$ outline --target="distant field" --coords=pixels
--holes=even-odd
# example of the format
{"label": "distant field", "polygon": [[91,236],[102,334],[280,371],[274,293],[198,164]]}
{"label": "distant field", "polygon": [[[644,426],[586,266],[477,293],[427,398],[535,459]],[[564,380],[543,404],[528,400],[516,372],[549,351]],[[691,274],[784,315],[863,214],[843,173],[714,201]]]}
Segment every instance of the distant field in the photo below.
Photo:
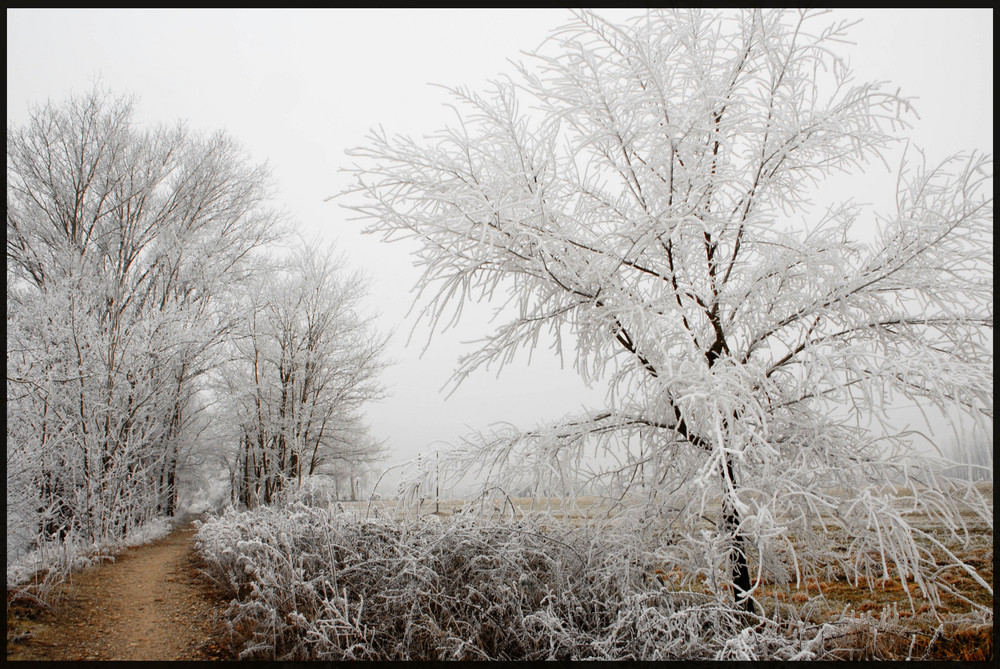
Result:
{"label": "distant field", "polygon": [[376,509],[378,513],[393,516],[429,516],[436,515],[442,518],[451,517],[465,508],[478,513],[489,514],[510,514],[512,505],[519,516],[537,512],[551,513],[556,518],[564,518],[567,514],[571,518],[584,518],[599,500],[594,497],[582,497],[569,504],[558,498],[544,498],[502,497],[482,500],[463,498],[432,500],[425,500],[421,503],[409,505],[393,500],[338,502],[345,509],[363,516],[371,509]]}
{"label": "distant field", "polygon": [[[601,498],[584,495],[569,503],[558,497],[513,497],[497,496],[488,498],[441,498],[437,500],[430,498],[418,503],[410,504],[394,500],[375,500],[341,501],[337,503],[345,509],[363,516],[373,511],[390,516],[422,516],[435,515],[444,518],[451,517],[464,508],[480,513],[497,514],[509,514],[513,506],[519,516],[540,512],[548,513],[557,518],[565,517],[581,519],[600,513]],[[992,501],[993,491],[993,482],[979,482],[974,485],[986,499]],[[719,510],[722,501],[715,499],[709,503],[709,510]],[[908,490],[901,490],[900,494],[910,494]],[[921,526],[918,518],[910,519]]]}

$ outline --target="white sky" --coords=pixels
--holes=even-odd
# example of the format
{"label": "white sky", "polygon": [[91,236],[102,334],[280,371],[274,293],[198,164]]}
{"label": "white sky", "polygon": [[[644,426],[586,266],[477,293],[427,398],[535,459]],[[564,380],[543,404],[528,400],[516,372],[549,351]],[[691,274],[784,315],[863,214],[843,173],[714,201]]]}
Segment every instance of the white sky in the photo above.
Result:
{"label": "white sky", "polygon": [[[438,390],[448,381],[463,342],[486,334],[488,308],[470,309],[459,330],[437,335],[421,359],[427,329],[419,330],[408,348],[410,291],[416,277],[407,248],[365,236],[337,203],[324,201],[349,185],[338,169],[349,162],[344,150],[360,145],[372,126],[419,137],[452,122],[444,91],[427,84],[480,86],[498,74],[513,70],[506,62],[535,47],[569,15],[563,10],[329,10],[325,11],[117,10],[7,10],[7,124],[25,121],[29,105],[88,91],[97,78],[106,89],[138,95],[137,116],[143,122],[170,124],[183,119],[195,130],[224,130],[246,145],[256,163],[268,161],[280,189],[279,199],[299,223],[305,238],[335,241],[356,266],[365,268],[373,278],[372,297],[382,330],[396,330],[389,355],[397,362],[385,377],[393,396],[368,411],[374,434],[389,441],[396,462],[496,422],[507,421],[523,427],[601,402],[603,392],[584,389],[568,358],[565,371],[544,347],[535,352],[532,363],[474,375],[448,399]],[[993,150],[993,10],[879,10],[834,12],[830,18],[862,18],[842,52],[850,58],[859,80],[888,80],[915,99],[920,118],[910,135],[933,161],[961,149]],[[882,169],[849,187],[876,187],[878,191],[851,194],[863,201],[891,198],[894,178]],[[629,10],[597,11],[617,20],[634,14]]]}

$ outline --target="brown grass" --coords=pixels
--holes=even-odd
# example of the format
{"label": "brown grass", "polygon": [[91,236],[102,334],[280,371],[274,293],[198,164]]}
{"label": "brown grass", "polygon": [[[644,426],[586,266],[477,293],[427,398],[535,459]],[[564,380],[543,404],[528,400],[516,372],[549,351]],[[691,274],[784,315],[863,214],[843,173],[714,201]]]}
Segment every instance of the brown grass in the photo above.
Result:
{"label": "brown grass", "polygon": [[[934,660],[990,661],[994,658],[992,620],[985,624],[977,623],[970,604],[946,592],[940,592],[940,602],[936,607],[924,596],[916,582],[896,579],[878,580],[870,583],[862,579],[856,584],[845,578],[822,580],[808,578],[797,588],[794,583],[787,586],[764,584],[759,595],[769,613],[784,613],[792,618],[802,615],[808,622],[846,624],[852,619],[868,621],[866,625],[857,625],[836,641],[837,654],[846,660],[878,659],[885,660],[923,659]],[[973,541],[969,547],[948,546],[958,557],[975,569],[981,578],[993,588],[993,532],[990,526],[980,525],[974,528]],[[989,609],[993,609],[993,597],[963,570],[955,568],[941,573],[941,580],[964,597]]]}

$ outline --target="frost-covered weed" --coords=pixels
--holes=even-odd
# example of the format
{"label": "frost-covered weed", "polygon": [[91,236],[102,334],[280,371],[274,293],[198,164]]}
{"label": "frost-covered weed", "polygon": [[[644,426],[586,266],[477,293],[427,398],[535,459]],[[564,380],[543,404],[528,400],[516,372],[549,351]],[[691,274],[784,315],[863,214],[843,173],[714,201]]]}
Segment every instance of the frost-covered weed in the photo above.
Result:
{"label": "frost-covered weed", "polygon": [[138,527],[118,541],[91,542],[71,534],[61,541],[56,539],[37,542],[32,550],[25,552],[14,559],[8,559],[7,570],[7,589],[14,597],[28,600],[47,607],[56,602],[59,596],[58,586],[65,582],[73,571],[86,568],[105,559],[113,559],[113,554],[127,547],[140,545],[154,541],[167,535],[173,527],[172,520],[160,517],[152,519]]}
{"label": "frost-covered weed", "polygon": [[531,660],[546,659],[788,659],[803,654],[817,656],[805,646],[811,635],[791,635],[770,620],[735,611],[712,596],[698,592],[673,592],[652,577],[658,568],[652,556],[624,537],[561,526],[542,516],[514,520],[466,516],[438,522],[365,518],[295,503],[285,508],[264,507],[241,512],[231,509],[201,526],[195,540],[210,575],[233,596],[226,614],[240,658],[424,660],[433,659]]}

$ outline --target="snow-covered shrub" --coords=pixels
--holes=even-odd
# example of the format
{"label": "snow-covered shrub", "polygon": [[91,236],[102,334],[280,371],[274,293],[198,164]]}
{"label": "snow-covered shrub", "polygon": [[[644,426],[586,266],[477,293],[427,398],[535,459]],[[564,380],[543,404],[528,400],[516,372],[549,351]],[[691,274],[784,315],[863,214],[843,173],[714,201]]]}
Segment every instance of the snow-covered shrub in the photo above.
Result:
{"label": "snow-covered shrub", "polygon": [[738,611],[704,591],[674,592],[655,577],[657,566],[653,554],[637,549],[638,543],[612,533],[598,534],[557,524],[545,516],[505,519],[465,514],[441,521],[364,518],[294,503],[284,508],[265,507],[239,512],[232,509],[202,525],[195,539],[211,577],[234,597],[226,614],[240,658],[297,660],[308,659],[432,660],[449,659],[510,660],[579,659],[785,659],[818,653],[808,650],[809,635],[783,633],[775,622]]}
{"label": "snow-covered shrub", "polygon": [[282,489],[280,493],[280,502],[285,505],[297,502],[314,507],[329,507],[334,505],[338,499],[337,487],[336,482],[331,475],[315,475],[305,476],[298,480],[289,481]]}

